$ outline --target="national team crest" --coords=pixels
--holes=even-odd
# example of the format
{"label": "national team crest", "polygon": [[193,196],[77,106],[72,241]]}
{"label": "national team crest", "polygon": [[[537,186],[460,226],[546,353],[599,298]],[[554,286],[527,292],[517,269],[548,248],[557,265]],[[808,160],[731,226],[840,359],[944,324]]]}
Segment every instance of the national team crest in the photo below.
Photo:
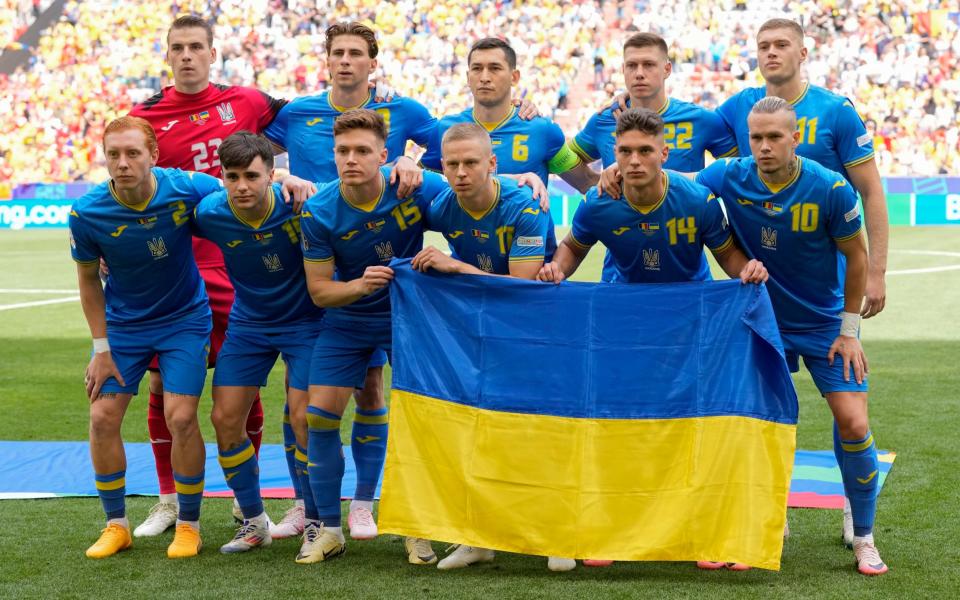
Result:
{"label": "national team crest", "polygon": [[374,245],[375,250],[381,262],[389,262],[395,255],[390,240]]}
{"label": "national team crest", "polygon": [[376,220],[368,222],[364,225],[365,229],[374,233],[378,233],[381,232],[385,224],[385,220],[381,219]]}
{"label": "national team crest", "polygon": [[225,102],[218,105],[216,108],[223,124],[228,124],[232,123],[236,121],[235,115],[232,107],[229,102]]}
{"label": "national team crest", "polygon": [[659,232],[660,228],[660,224],[656,222],[642,222],[637,225],[642,233],[647,236],[651,236]]}
{"label": "national team crest", "polygon": [[278,272],[283,270],[283,267],[279,257],[275,252],[271,254],[263,255],[262,258],[264,265],[268,272]]}
{"label": "national team crest", "polygon": [[147,241],[147,244],[152,256],[155,260],[167,257],[168,253],[165,243],[162,237],[155,237]]}
{"label": "national team crest", "polygon": [[492,259],[489,255],[483,254],[477,254],[478,268],[485,272],[489,273],[493,273],[494,271]]}
{"label": "national team crest", "polygon": [[772,250],[776,250],[777,244],[777,230],[771,227],[761,227],[761,243],[764,248]]}
{"label": "national team crest", "polygon": [[204,111],[190,115],[189,120],[195,125],[201,126],[205,124],[210,117],[209,111]]}
{"label": "national team crest", "polygon": [[644,268],[647,270],[652,270],[659,271],[661,262],[660,257],[660,251],[656,249],[643,249],[642,253],[644,262]]}
{"label": "national team crest", "polygon": [[489,233],[485,231],[477,229],[471,229],[471,235],[481,243],[485,243],[490,237]]}

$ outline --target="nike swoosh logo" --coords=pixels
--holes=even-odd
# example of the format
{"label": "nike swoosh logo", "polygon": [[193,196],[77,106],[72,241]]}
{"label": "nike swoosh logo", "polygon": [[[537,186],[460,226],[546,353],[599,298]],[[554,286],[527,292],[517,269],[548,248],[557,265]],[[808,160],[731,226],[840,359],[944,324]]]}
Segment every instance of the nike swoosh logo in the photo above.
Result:
{"label": "nike swoosh logo", "polygon": [[155,439],[151,438],[150,441],[151,444],[169,443],[173,440],[165,439]]}
{"label": "nike swoosh logo", "polygon": [[167,125],[161,128],[162,131],[168,131],[179,121],[177,120],[171,120],[173,121],[169,121]]}
{"label": "nike swoosh logo", "polygon": [[306,126],[311,127],[321,122],[322,122],[322,118],[317,117],[313,119],[306,121]]}
{"label": "nike swoosh logo", "polygon": [[126,225],[120,225],[116,230],[116,231],[111,233],[110,235],[115,238],[119,237],[128,226]]}
{"label": "nike swoosh logo", "polygon": [[873,472],[869,474],[867,478],[863,479],[864,478],[857,478],[858,482],[865,485],[869,483],[877,476],[878,472],[879,471],[875,470]]}
{"label": "nike swoosh logo", "polygon": [[365,444],[369,442],[374,441],[381,439],[381,438],[377,436],[368,435],[361,437],[356,437],[355,440],[361,444]]}

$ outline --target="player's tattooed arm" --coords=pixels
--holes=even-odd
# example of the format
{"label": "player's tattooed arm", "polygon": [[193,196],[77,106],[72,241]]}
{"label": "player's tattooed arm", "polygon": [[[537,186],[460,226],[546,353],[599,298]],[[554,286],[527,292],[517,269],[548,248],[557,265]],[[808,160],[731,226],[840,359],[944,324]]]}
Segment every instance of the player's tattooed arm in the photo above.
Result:
{"label": "player's tattooed arm", "polygon": [[85,388],[89,400],[94,401],[100,394],[100,389],[109,377],[115,377],[121,385],[125,383],[114,362],[107,341],[107,332],[105,310],[105,298],[99,271],[100,267],[99,263],[78,263],[77,268],[80,297],[83,312],[94,341],[94,352],[85,372]]}
{"label": "player's tattooed arm", "polygon": [[853,184],[862,197],[869,249],[869,263],[866,287],[860,314],[865,318],[869,318],[881,312],[885,305],[885,274],[887,266],[887,258],[889,227],[886,201],[879,173],[875,160],[869,160],[864,163],[848,168],[848,173]]}
{"label": "player's tattooed arm", "polygon": [[844,379],[849,382],[851,373],[858,384],[862,382],[868,371],[867,361],[858,336],[860,321],[861,300],[866,286],[869,260],[864,236],[862,232],[853,238],[837,242],[837,246],[846,259],[846,272],[844,284],[845,301],[840,333],[831,346],[827,358],[831,365],[838,354],[842,359]]}
{"label": "player's tattooed arm", "polygon": [[342,307],[350,304],[387,286],[393,278],[393,269],[383,266],[368,266],[361,277],[348,281],[334,281],[335,264],[333,260],[322,262],[304,261],[304,266],[308,290],[312,300],[318,306],[325,308]]}
{"label": "player's tattooed arm", "polygon": [[400,156],[394,163],[391,168],[389,185],[393,185],[399,183],[397,190],[397,196],[402,199],[408,197],[418,188],[422,185],[423,179],[423,169],[419,167],[412,158],[405,156]]}
{"label": "player's tattooed arm", "polygon": [[560,244],[554,254],[552,262],[544,264],[537,275],[538,280],[546,282],[561,283],[576,271],[589,252],[590,247],[585,247],[574,240],[569,233]]}

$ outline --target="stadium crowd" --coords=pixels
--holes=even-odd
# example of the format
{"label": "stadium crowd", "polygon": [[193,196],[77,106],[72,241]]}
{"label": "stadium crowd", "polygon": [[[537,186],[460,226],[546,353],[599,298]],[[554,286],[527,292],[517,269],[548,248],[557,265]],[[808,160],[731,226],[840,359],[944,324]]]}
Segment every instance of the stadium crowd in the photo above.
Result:
{"label": "stadium crowd", "polygon": [[[60,20],[42,36],[28,68],[0,77],[0,113],[10,116],[0,123],[0,178],[33,181],[101,180],[106,177],[98,147],[104,124],[170,81],[163,59],[165,29],[174,15],[188,11],[215,16],[218,54],[212,80],[257,86],[275,96],[292,97],[325,89],[327,75],[321,35],[330,23],[350,17],[371,22],[380,35],[381,54],[378,74],[401,94],[415,97],[439,116],[470,105],[464,78],[466,49],[473,40],[490,34],[508,37],[520,55],[521,91],[547,115],[555,118],[572,136],[594,110],[622,86],[619,47],[625,34],[635,30],[657,31],[670,42],[675,69],[668,84],[670,95],[714,107],[744,86],[760,85],[753,35],[758,24],[778,11],[741,0],[638,0],[620,5],[614,19],[605,19],[604,2],[544,0],[536,3],[489,1],[468,5],[450,0],[340,1],[330,10],[326,2],[291,0],[190,0],[167,4],[144,0],[118,12],[112,4],[69,1]],[[886,175],[960,173],[960,80],[956,76],[960,54],[960,2],[915,0],[837,0],[830,2],[795,0],[782,6],[805,23],[810,53],[805,68],[810,81],[849,96],[875,134],[880,172]],[[0,7],[0,40],[14,39],[45,3],[6,0]]]}

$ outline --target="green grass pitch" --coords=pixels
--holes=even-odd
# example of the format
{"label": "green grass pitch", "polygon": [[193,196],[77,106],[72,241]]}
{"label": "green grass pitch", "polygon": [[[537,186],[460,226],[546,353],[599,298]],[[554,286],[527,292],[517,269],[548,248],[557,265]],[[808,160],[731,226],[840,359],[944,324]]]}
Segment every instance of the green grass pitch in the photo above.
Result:
{"label": "green grass pitch", "polygon": [[[238,556],[221,556],[216,548],[233,534],[228,500],[205,500],[203,516],[204,550],[196,560],[170,561],[163,554],[170,536],[136,541],[133,549],[109,560],[91,561],[82,555],[103,525],[98,499],[0,500],[0,521],[4,527],[0,564],[0,598],[230,598],[297,597],[542,597],[904,598],[954,596],[960,587],[960,551],[953,544],[959,531],[955,438],[959,424],[957,364],[960,356],[960,270],[947,268],[960,264],[960,228],[897,228],[891,232],[887,309],[863,325],[863,340],[870,363],[872,427],[881,448],[898,451],[898,458],[880,498],[876,537],[891,573],[875,579],[856,574],[851,553],[839,544],[840,511],[789,510],[792,537],[786,542],[781,572],[700,572],[690,563],[623,563],[608,569],[579,568],[563,575],[548,572],[543,558],[499,553],[496,562],[451,573],[406,565],[398,539],[385,535],[372,542],[349,542],[347,555],[323,565],[299,566],[292,561],[300,540],[282,540],[265,550]],[[76,282],[65,230],[0,232],[0,437],[9,440],[84,440],[87,435],[87,405],[81,384],[91,338],[76,300],[37,306],[33,303],[74,297]],[[801,407],[798,447],[827,450],[831,445],[829,412],[805,372],[796,377]],[[282,377],[277,369],[263,394],[267,423],[264,439],[268,444],[281,442]],[[133,401],[123,432],[126,441],[147,441],[144,395]],[[131,498],[128,505],[131,522],[140,522],[153,502],[152,498]],[[598,277],[600,251],[594,251],[579,278],[589,280]],[[209,390],[200,405],[204,437],[211,440]],[[290,505],[287,501],[268,501],[268,510],[277,517]]]}

